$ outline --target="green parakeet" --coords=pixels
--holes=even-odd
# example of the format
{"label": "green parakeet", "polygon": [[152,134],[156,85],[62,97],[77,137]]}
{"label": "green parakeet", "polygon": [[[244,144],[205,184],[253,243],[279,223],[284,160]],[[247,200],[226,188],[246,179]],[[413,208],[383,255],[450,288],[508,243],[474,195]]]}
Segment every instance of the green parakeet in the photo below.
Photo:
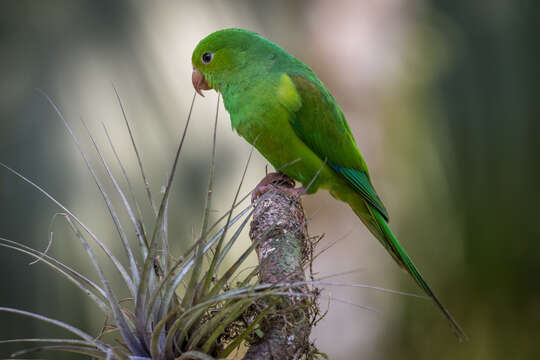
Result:
{"label": "green parakeet", "polygon": [[398,264],[409,273],[426,294],[431,297],[450,323],[453,330],[460,340],[467,336],[432,291],[392,232],[388,224],[388,213],[372,184],[367,167],[358,149],[344,114],[331,94],[308,66],[278,46],[255,33],[240,29],[226,29],[211,34],[199,42],[192,55],[193,74],[192,79],[196,91],[214,89],[222,94],[225,107],[230,115],[233,129],[255,147],[275,168],[303,185],[298,192],[314,193],[319,189],[326,189],[335,198],[347,203]]}

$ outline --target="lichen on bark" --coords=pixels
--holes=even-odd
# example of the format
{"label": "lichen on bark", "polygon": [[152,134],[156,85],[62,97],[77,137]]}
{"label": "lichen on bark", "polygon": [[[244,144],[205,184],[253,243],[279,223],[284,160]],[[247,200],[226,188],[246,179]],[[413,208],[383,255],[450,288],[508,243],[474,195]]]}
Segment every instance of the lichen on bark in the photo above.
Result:
{"label": "lichen on bark", "polygon": [[[309,240],[303,208],[299,197],[286,191],[283,185],[274,187],[263,195],[258,202],[255,208],[250,230],[250,238],[254,241],[258,241],[257,252],[259,263],[259,277],[261,283],[289,283],[305,281],[304,266],[309,260]],[[298,359],[304,357],[313,350],[309,341],[314,316],[313,305],[316,307],[314,292],[306,285],[288,287],[289,296],[283,296],[277,308],[277,312],[268,318],[263,328],[264,335],[259,340],[252,344],[243,359],[247,360],[282,359]]]}

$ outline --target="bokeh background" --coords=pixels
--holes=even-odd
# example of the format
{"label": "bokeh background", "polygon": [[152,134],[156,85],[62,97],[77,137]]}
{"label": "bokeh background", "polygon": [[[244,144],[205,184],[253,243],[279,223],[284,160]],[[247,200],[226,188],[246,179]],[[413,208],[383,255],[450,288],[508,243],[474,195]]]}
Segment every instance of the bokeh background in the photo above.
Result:
{"label": "bokeh background", "polygon": [[[538,227],[540,132],[540,7],[537,1],[352,0],[308,1],[10,1],[0,2],[0,160],[25,174],[60,200],[112,246],[119,243],[103,202],[66,130],[36,88],[42,88],[57,102],[89,153],[92,149],[79,120],[84,118],[109,159],[113,159],[101,126],[106,125],[134,182],[146,215],[151,214],[111,83],[120,91],[147,169],[155,199],[159,197],[185,121],[192,94],[190,55],[197,42],[212,31],[228,27],[249,28],[274,41],[312,67],[339,101],[371,171],[374,183],[390,212],[392,227],[436,292],[468,334],[471,341],[459,345],[441,315],[429,301],[344,287],[326,287],[321,304],[326,308],[330,296],[328,316],[313,330],[312,340],[333,359],[534,359],[540,357],[540,231]],[[360,283],[419,293],[414,283],[398,268],[347,207],[322,193],[304,199],[312,234],[326,234],[318,249],[334,244],[314,262],[315,275],[336,282]],[[0,306],[16,307],[64,320],[96,335],[104,322],[99,311],[74,287],[40,263],[29,267],[29,258],[5,249],[0,249]],[[196,98],[194,114],[170,206],[170,232],[178,239],[175,251],[181,252],[199,231],[209,165],[213,121],[217,95],[209,92],[205,98]],[[59,208],[3,168],[0,172],[0,236],[43,249],[47,245],[50,220]],[[218,131],[215,214],[224,212],[231,201],[250,147],[231,131],[228,115],[221,106]],[[60,218],[53,223],[55,237],[50,253],[96,278],[81,248]],[[3,312],[0,316],[0,338],[66,336],[54,327]],[[245,192],[264,176],[266,161],[257,154],[249,169]],[[379,311],[366,311],[348,303],[374,307]],[[15,347],[1,345],[0,358]],[[73,358],[52,354],[38,354],[42,358]],[[98,165],[98,156],[90,155],[92,163]]]}

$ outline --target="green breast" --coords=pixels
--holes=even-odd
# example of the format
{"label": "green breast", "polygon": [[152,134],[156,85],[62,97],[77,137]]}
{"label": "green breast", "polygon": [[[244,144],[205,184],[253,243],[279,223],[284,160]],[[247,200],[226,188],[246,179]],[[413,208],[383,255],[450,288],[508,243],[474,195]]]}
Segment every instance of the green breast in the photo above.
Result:
{"label": "green breast", "polygon": [[336,174],[329,168],[324,163],[297,135],[291,124],[290,119],[291,111],[279,101],[278,94],[281,81],[281,76],[276,76],[264,82],[258,82],[251,87],[239,86],[236,90],[232,89],[223,93],[224,102],[231,118],[232,127],[261,153],[277,170],[281,171],[306,186],[313,178],[321,168],[325,169],[319,175],[316,182],[310,188],[310,192],[316,191],[318,187],[327,185]]}

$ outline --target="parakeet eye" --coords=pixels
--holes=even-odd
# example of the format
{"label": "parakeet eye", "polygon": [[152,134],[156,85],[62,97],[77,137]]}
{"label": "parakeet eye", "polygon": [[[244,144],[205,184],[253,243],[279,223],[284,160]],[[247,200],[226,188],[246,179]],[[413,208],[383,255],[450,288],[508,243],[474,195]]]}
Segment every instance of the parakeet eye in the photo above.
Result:
{"label": "parakeet eye", "polygon": [[203,54],[201,58],[203,63],[204,64],[208,64],[212,61],[213,57],[214,54],[212,53],[207,52]]}

